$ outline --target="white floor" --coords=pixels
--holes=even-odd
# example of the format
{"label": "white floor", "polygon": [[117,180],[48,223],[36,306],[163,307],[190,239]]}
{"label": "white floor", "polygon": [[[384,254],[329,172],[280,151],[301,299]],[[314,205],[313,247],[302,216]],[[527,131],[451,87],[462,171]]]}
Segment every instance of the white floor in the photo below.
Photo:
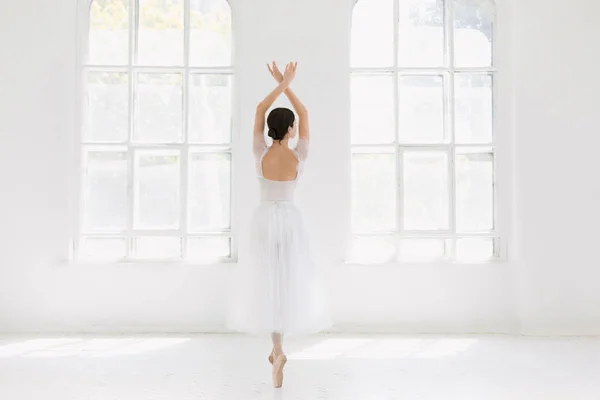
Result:
{"label": "white floor", "polygon": [[268,362],[269,342],[265,339],[235,335],[105,336],[63,336],[29,337],[9,336],[0,337],[0,400],[152,400],[156,399],[173,400],[203,399],[234,400],[271,399],[292,400],[338,399],[342,400],[431,399],[439,400],[528,399],[561,400],[600,399],[600,338],[558,339],[499,336],[452,336],[324,335],[286,343],[288,358],[283,389],[272,389]]}

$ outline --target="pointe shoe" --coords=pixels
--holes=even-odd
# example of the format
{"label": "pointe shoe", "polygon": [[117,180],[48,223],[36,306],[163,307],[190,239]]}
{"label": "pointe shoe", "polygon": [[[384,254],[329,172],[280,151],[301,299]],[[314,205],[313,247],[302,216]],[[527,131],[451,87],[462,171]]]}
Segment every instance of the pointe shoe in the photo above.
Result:
{"label": "pointe shoe", "polygon": [[272,374],[273,384],[275,388],[281,388],[283,381],[283,369],[287,361],[285,354],[280,354],[274,361],[273,366],[273,370]]}
{"label": "pointe shoe", "polygon": [[270,364],[273,364],[273,359],[274,349],[273,349],[268,357],[268,362],[269,360]]}

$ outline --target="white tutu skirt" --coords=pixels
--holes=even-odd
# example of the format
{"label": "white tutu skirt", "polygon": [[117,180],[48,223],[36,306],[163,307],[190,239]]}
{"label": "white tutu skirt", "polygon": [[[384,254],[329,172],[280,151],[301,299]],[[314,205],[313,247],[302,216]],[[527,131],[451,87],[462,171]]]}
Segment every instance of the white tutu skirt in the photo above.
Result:
{"label": "white tutu skirt", "polygon": [[288,336],[292,335],[316,333],[330,326],[329,313],[322,283],[322,274],[318,273],[311,258],[308,239],[299,209],[291,202],[270,201],[261,203],[255,210],[251,224],[250,253],[250,260],[240,264],[234,276],[232,300],[228,324],[231,329],[236,331],[262,335],[277,332]]}

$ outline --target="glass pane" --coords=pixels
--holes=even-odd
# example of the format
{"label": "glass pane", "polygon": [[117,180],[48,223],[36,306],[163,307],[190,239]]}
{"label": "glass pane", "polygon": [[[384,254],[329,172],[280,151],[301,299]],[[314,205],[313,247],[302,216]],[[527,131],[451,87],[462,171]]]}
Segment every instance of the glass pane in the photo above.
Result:
{"label": "glass pane", "polygon": [[150,229],[177,229],[179,225],[180,193],[180,159],[178,151],[155,150],[145,150],[135,152],[134,190],[134,222],[135,228]]}
{"label": "glass pane", "polygon": [[182,74],[163,74],[139,73],[136,94],[136,121],[135,140],[142,142],[155,142],[159,143],[178,142],[182,141]]}
{"label": "glass pane", "polygon": [[92,1],[90,7],[88,58],[87,62],[91,64],[100,65],[124,65],[128,63],[129,30],[129,0],[103,0],[101,1]]}
{"label": "glass pane", "polygon": [[232,80],[230,75],[198,75],[190,75],[189,110],[189,141],[196,143],[211,143],[216,144],[231,142],[232,100]]}
{"label": "glass pane", "polygon": [[230,228],[231,200],[231,158],[229,153],[192,153],[190,157],[189,194],[189,229],[193,231],[204,230],[218,230]]}
{"label": "glass pane", "polygon": [[462,261],[483,261],[492,259],[497,256],[496,245],[496,241],[492,238],[463,238],[457,240],[457,260]]}
{"label": "glass pane", "polygon": [[473,152],[469,153],[465,150],[457,150],[456,159],[456,222],[458,231],[485,231],[494,229],[494,187],[493,154],[489,152],[483,153]]}
{"label": "glass pane", "polygon": [[493,27],[495,16],[495,6],[493,0],[453,0],[454,8],[454,39],[455,65],[458,67],[486,67],[492,65],[492,53]]}
{"label": "glass pane", "polygon": [[190,64],[194,66],[226,66],[231,65],[231,56],[232,52],[231,41],[231,10],[227,0],[192,0],[190,6]]}
{"label": "glass pane", "polygon": [[139,0],[139,16],[138,39],[137,62],[141,65],[159,65],[166,66],[183,64],[183,53],[184,37],[183,33],[184,19],[184,1],[180,0]]}
{"label": "glass pane", "polygon": [[127,73],[91,72],[87,72],[87,111],[85,128],[86,134],[86,140],[98,142],[118,142],[127,140],[129,120],[128,118],[129,110],[129,100],[128,77]]}
{"label": "glass pane", "polygon": [[394,239],[391,237],[359,237],[353,238],[350,245],[350,249],[347,262],[362,264],[377,263],[382,263],[390,261],[394,257],[395,249]]}
{"label": "glass pane", "polygon": [[447,156],[446,152],[413,151],[404,153],[403,171],[404,191],[404,224],[406,230],[436,230],[449,229],[449,202],[448,169]]}
{"label": "glass pane", "polygon": [[446,258],[449,245],[449,241],[445,239],[429,238],[409,238],[409,239],[400,239],[399,256],[398,260],[403,262],[418,261],[432,261],[441,260]]}
{"label": "glass pane", "polygon": [[80,252],[79,257],[84,260],[97,261],[116,261],[122,259],[126,256],[126,243],[125,238],[114,238],[110,237],[106,238],[91,238],[87,237],[81,239],[80,246]]}
{"label": "glass pane", "polygon": [[181,258],[181,238],[177,237],[141,237],[135,238],[135,258],[152,259],[162,259]]}
{"label": "glass pane", "polygon": [[444,58],[444,6],[442,0],[401,0],[399,4],[399,41],[398,64],[402,66],[423,67],[442,66]]}
{"label": "glass pane", "polygon": [[125,229],[127,221],[127,151],[103,151],[89,150],[85,156],[85,175],[84,179],[85,191],[84,230],[116,230]]}
{"label": "glass pane", "polygon": [[231,256],[231,239],[226,237],[207,237],[203,238],[188,238],[187,258],[194,261],[207,262],[218,261]]}
{"label": "glass pane", "polygon": [[490,75],[467,75],[459,74],[455,76],[455,132],[456,142],[461,143],[490,143],[492,139],[493,123],[493,111],[492,78]]}
{"label": "glass pane", "polygon": [[352,67],[378,67],[391,66],[393,63],[393,14],[393,0],[370,0],[366,1],[359,1],[355,4],[353,12],[351,35],[351,63]]}
{"label": "glass pane", "polygon": [[399,137],[401,142],[422,143],[438,143],[444,141],[444,88],[442,76],[399,76]]}
{"label": "glass pane", "polygon": [[394,140],[394,88],[393,77],[388,75],[353,75],[351,81],[351,131],[352,135],[351,139],[353,144],[365,144],[392,143]]}
{"label": "glass pane", "polygon": [[353,154],[352,159],[352,226],[354,232],[373,231],[390,231],[396,229],[396,186],[395,171],[396,167],[394,154]]}

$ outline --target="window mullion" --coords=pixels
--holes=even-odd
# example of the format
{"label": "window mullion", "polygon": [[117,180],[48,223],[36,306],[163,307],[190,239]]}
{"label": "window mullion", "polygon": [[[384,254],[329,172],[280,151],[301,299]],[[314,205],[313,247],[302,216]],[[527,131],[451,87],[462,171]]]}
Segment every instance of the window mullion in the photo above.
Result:
{"label": "window mullion", "polygon": [[131,144],[133,139],[135,124],[134,112],[135,110],[135,75],[133,67],[137,50],[137,27],[139,4],[139,0],[130,0],[129,9],[129,28],[128,67],[128,121],[127,154],[127,212],[126,241],[126,259],[132,258],[133,254],[133,238],[132,233],[133,229],[134,207],[134,156]]}
{"label": "window mullion", "polygon": [[131,18],[129,26],[130,26],[130,40],[130,65],[137,63],[138,49],[138,45],[139,17],[139,13],[140,7],[139,0],[130,0],[130,18]]}
{"label": "window mullion", "polygon": [[180,233],[183,241],[182,246],[182,257],[185,258],[187,254],[187,234],[188,226],[187,228],[188,216],[188,184],[189,180],[188,176],[189,164],[189,152],[187,146],[185,147],[180,155],[180,196]]}
{"label": "window mullion", "polygon": [[[136,65],[136,70],[140,72],[155,73],[180,73],[186,68],[180,65],[167,66],[155,65]],[[234,71],[232,67],[228,66],[209,66],[211,67],[188,66],[187,68],[190,72],[210,74],[213,75],[232,75]],[[119,65],[111,65],[91,64],[84,67],[91,71],[113,71],[118,72],[123,71],[127,68],[127,64]],[[487,72],[488,69],[485,70],[479,69],[478,72]],[[392,72],[389,68],[384,72]]]}
{"label": "window mullion", "polygon": [[[500,218],[500,206],[502,186],[498,184],[499,180],[498,178],[500,170],[499,170],[501,159],[498,154],[498,141],[496,133],[497,133],[497,115],[498,95],[496,74],[490,73],[492,77],[492,153],[493,161],[492,165],[493,175],[492,179],[493,183],[493,231],[497,233],[501,238],[507,238],[505,225],[506,221]],[[500,246],[500,256],[506,256],[506,240],[501,239],[499,244]],[[500,150],[500,156],[502,156],[502,150]]]}
{"label": "window mullion", "polygon": [[446,62],[452,75],[455,71],[454,54],[454,25],[453,4],[453,0],[444,0],[445,8],[444,12],[445,18],[445,46]]}
{"label": "window mullion", "polygon": [[449,68],[449,72],[447,76],[447,98],[446,102],[448,109],[446,115],[447,121],[446,126],[449,142],[448,166],[449,200],[450,231],[453,237],[451,243],[449,256],[451,260],[456,258],[456,185],[455,162],[455,112],[454,79],[455,75],[454,28],[453,0],[445,0],[445,35],[446,41],[445,45],[446,57],[446,61]]}
{"label": "window mullion", "polygon": [[189,66],[190,44],[190,0],[184,0],[184,63],[183,90],[183,108],[182,117],[183,141],[184,145],[180,157],[180,229],[182,241],[182,258],[186,260],[187,254],[188,208],[189,160],[189,119],[188,115],[189,105],[189,98],[190,76]]}
{"label": "window mullion", "polygon": [[127,208],[128,212],[127,215],[126,238],[127,243],[126,250],[126,258],[131,258],[133,255],[133,235],[132,235],[134,220],[134,216],[135,212],[134,207],[134,151],[131,147],[128,147],[127,156]]}
{"label": "window mullion", "polygon": [[[493,219],[494,217],[493,231],[500,237],[499,241],[499,257],[506,257],[506,240],[502,239],[507,237],[505,229],[505,225],[506,221],[500,218],[500,202],[502,198],[501,193],[502,188],[498,184],[498,177],[501,158],[499,158],[498,153],[499,144],[497,135],[498,129],[498,106],[499,102],[498,93],[497,70],[495,61],[496,57],[498,44],[497,39],[497,15],[495,9],[492,21],[492,39],[491,43],[492,49],[492,55],[489,68],[487,72],[491,77],[492,101],[492,139],[491,137],[493,162],[492,166],[493,170]],[[502,157],[502,150],[500,150],[500,157]]]}

